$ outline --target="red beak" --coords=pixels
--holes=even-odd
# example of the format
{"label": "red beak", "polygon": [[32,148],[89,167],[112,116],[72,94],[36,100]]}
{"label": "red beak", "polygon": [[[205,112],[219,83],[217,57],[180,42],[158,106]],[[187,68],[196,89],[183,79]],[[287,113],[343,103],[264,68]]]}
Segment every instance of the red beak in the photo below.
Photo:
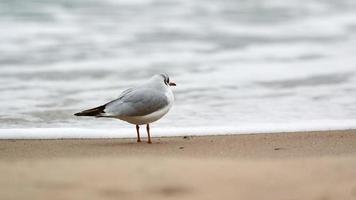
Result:
{"label": "red beak", "polygon": [[171,86],[176,86],[176,83],[172,82],[168,84]]}

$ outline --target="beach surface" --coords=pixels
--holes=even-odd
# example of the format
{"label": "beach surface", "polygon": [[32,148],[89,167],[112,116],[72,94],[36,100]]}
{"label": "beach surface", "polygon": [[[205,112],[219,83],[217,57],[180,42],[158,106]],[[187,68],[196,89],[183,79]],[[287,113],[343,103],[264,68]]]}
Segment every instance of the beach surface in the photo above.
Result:
{"label": "beach surface", "polygon": [[180,137],[153,138],[153,144],[141,143],[136,143],[135,139],[97,139],[55,140],[0,140],[0,198],[8,200],[17,199],[203,199],[295,200],[300,199],[331,200],[356,199],[356,131],[352,130],[342,131],[255,134],[218,136]]}

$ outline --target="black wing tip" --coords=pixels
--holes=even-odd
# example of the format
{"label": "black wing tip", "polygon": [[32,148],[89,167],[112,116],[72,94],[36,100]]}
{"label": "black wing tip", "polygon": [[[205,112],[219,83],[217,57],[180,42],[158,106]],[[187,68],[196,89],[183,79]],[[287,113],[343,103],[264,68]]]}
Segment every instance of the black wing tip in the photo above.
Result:
{"label": "black wing tip", "polygon": [[105,106],[107,105],[102,105],[104,106],[100,106],[92,109],[82,111],[82,112],[75,113],[74,116],[94,116],[98,117],[97,116],[103,113],[105,113]]}
{"label": "black wing tip", "polygon": [[79,112],[80,113],[75,113],[74,116],[81,116],[83,115]]}

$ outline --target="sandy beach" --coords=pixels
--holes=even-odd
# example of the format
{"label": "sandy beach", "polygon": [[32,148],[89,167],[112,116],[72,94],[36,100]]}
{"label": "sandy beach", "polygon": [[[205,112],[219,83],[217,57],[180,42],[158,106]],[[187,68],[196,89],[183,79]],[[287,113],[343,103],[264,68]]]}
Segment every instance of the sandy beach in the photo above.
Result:
{"label": "sandy beach", "polygon": [[208,199],[291,200],[304,199],[327,200],[356,199],[356,130],[342,131],[256,134],[217,136],[153,138],[153,144],[140,143],[136,144],[134,139],[43,140],[0,140],[0,197],[7,200],[16,199]]}

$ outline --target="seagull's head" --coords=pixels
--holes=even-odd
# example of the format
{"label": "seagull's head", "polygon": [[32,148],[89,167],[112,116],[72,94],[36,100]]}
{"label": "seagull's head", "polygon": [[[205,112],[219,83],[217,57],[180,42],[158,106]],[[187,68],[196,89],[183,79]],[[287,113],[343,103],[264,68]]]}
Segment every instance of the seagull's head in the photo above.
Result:
{"label": "seagull's head", "polygon": [[159,75],[161,79],[161,82],[162,80],[164,84],[168,86],[176,86],[176,83],[170,81],[170,79],[168,75],[169,74],[164,74],[166,73],[162,74]]}

